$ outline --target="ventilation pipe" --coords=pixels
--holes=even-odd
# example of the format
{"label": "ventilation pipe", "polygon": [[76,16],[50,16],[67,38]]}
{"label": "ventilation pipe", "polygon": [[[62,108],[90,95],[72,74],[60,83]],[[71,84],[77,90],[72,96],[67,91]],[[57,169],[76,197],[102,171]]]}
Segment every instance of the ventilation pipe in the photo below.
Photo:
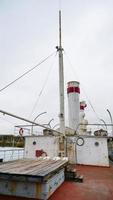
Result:
{"label": "ventilation pipe", "polygon": [[86,134],[87,130],[88,121],[85,119],[84,120],[85,116],[84,110],[87,106],[87,105],[85,101],[81,101],[80,104],[80,111],[79,120],[80,124],[79,129],[79,134],[81,135]]}
{"label": "ventilation pipe", "polygon": [[82,120],[85,116],[84,110],[86,106],[87,108],[87,105],[85,101],[81,101],[80,104],[80,124]]}

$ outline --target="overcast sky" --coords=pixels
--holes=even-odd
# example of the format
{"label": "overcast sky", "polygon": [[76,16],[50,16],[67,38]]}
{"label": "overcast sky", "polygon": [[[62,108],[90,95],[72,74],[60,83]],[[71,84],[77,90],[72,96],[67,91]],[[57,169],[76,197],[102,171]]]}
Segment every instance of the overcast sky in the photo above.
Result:
{"label": "overcast sky", "polygon": [[[106,109],[109,109],[113,115],[113,0],[62,0],[62,2],[58,0],[0,0],[0,89],[37,64],[52,53],[56,51],[54,47],[58,45],[58,12],[59,8],[62,8],[62,27],[63,47],[65,51],[64,56],[65,86],[65,90],[66,92],[66,84],[68,81],[75,80],[80,81],[81,90],[80,99],[87,101],[86,117],[90,123],[97,122],[97,115],[108,123],[110,122],[109,116]],[[48,113],[41,116],[36,121],[40,123],[48,123],[53,118],[55,119],[51,123],[51,127],[58,123],[59,105],[58,64],[58,55],[54,55],[43,64],[20,80],[15,83],[11,86],[0,93],[0,109],[33,120],[39,113],[46,112]],[[22,124],[22,122],[0,114],[0,133],[12,133],[14,130],[14,125]],[[66,121],[66,125],[68,125],[67,102],[67,94],[65,93]],[[94,108],[96,115],[90,105],[89,100]]]}

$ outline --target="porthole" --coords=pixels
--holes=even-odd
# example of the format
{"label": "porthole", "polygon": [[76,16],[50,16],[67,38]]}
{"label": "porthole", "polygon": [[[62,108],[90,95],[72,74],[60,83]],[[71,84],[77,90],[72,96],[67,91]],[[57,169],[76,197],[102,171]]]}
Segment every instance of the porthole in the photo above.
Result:
{"label": "porthole", "polygon": [[36,141],[33,141],[33,145],[36,145]]}
{"label": "porthole", "polygon": [[95,142],[95,146],[99,146],[99,142]]}

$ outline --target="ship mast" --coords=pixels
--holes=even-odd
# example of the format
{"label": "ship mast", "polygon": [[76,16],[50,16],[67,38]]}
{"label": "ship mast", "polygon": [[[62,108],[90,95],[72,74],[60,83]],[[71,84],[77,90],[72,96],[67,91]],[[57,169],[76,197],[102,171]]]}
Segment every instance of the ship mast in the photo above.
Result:
{"label": "ship mast", "polygon": [[64,103],[64,77],[63,62],[63,53],[62,42],[61,27],[61,10],[59,10],[59,47],[58,45],[57,49],[59,53],[59,87],[60,103],[60,112],[59,116],[60,122],[60,132],[64,134],[65,134],[65,118]]}

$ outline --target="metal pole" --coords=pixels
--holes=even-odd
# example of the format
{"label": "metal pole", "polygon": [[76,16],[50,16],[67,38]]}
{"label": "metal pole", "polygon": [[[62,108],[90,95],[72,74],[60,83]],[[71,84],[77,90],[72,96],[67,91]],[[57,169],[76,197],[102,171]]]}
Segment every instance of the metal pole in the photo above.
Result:
{"label": "metal pole", "polygon": [[[34,123],[38,117],[42,115],[48,113],[46,112],[41,112],[43,113],[38,114],[33,121]],[[31,134],[33,134],[33,123],[31,129]]]}
{"label": "metal pole", "polygon": [[[60,112],[59,116],[60,122],[60,132],[63,133],[64,137],[65,135],[65,116],[64,101],[64,77],[63,62],[63,50],[62,45],[61,30],[61,10],[59,10],[59,47],[57,47],[57,51],[59,52],[59,90],[60,106]],[[65,156],[66,154],[66,142],[64,138],[60,138],[60,142],[63,143],[64,149],[63,151],[60,147],[59,149],[59,154],[60,152],[61,156]]]}
{"label": "metal pole", "polygon": [[48,123],[49,127],[51,128],[51,127],[50,123],[55,119],[52,118]]}
{"label": "metal pole", "polygon": [[62,46],[61,33],[61,11],[59,11],[59,47],[57,47],[57,49],[59,53],[59,85],[60,101],[60,112],[59,116],[60,120],[60,133],[61,131],[64,135],[65,133],[65,119],[64,104],[64,78],[63,63],[63,50]]}
{"label": "metal pole", "polygon": [[[89,124],[85,124],[83,125],[87,125],[90,126],[88,125],[99,126],[105,126],[104,124],[96,123],[87,123]],[[106,124],[106,126],[112,126],[113,126],[113,122],[112,124],[110,123],[111,124]],[[79,126],[81,125],[83,124],[79,124]]]}
{"label": "metal pole", "polygon": [[35,122],[36,119],[40,116],[47,113],[48,112],[43,112],[39,114],[38,114],[33,121]]}
{"label": "metal pole", "polygon": [[103,119],[100,119],[104,124],[107,131],[107,126],[104,120]]}
{"label": "metal pole", "polygon": [[19,119],[23,121],[25,121],[34,125],[41,126],[39,127],[45,128],[49,130],[53,131],[57,133],[62,134],[61,132],[54,130],[50,128],[45,127],[45,126],[38,123],[32,121],[24,118],[22,117],[20,117],[16,115],[12,114],[2,110],[0,110],[0,113],[4,113],[2,114],[6,115]]}
{"label": "metal pole", "polygon": [[[109,110],[107,108],[107,111],[109,115],[111,122],[112,125],[113,123],[113,121],[112,116]],[[111,127],[112,129],[112,138],[113,136],[113,126]]]}
{"label": "metal pole", "polygon": [[58,124],[60,123],[56,124],[53,126],[53,129],[61,124]]}

